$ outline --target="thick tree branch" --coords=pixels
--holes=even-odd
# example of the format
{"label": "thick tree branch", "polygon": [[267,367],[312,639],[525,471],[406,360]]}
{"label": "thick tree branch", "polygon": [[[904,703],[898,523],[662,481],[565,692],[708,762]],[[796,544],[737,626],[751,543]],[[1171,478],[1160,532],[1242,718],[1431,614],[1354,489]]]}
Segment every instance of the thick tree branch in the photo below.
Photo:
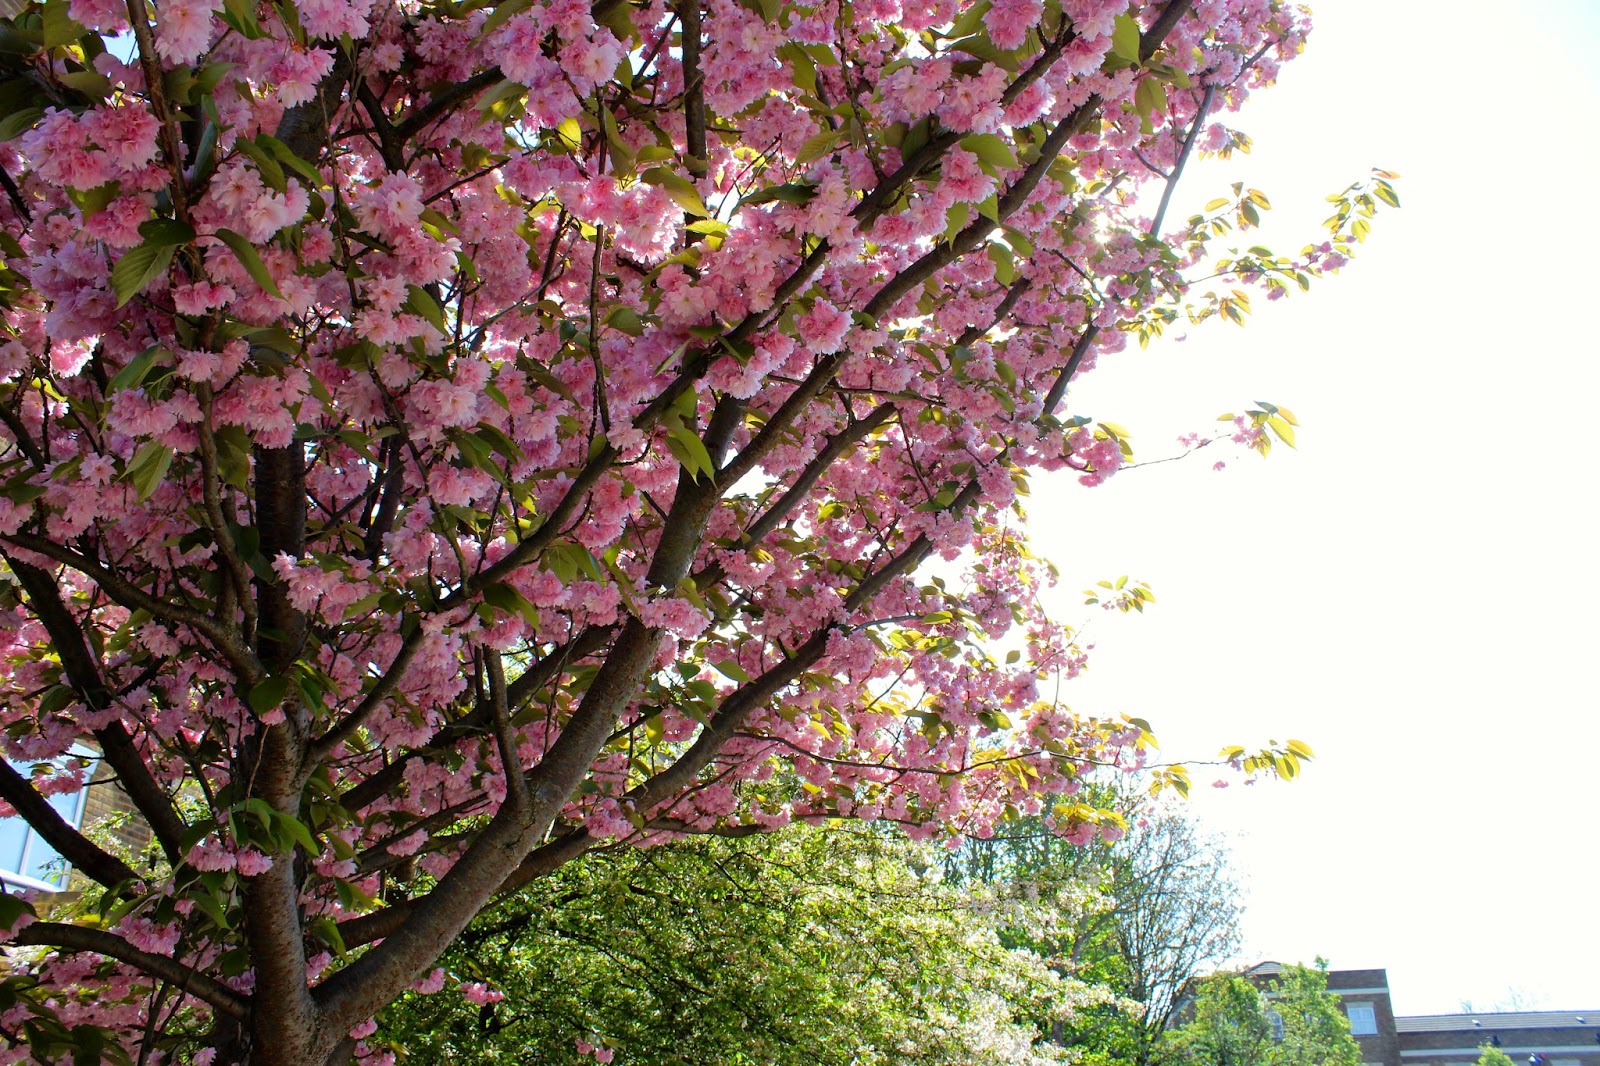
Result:
{"label": "thick tree branch", "polygon": [[79,571],[94,581],[112,600],[129,609],[143,609],[159,620],[188,627],[205,638],[218,650],[241,677],[259,679],[260,666],[248,650],[239,645],[219,623],[208,615],[190,608],[168,602],[146,592],[120,574],[88,556],[45,538],[26,533],[5,534],[3,539],[17,546]]}
{"label": "thick tree branch", "polygon": [[[43,570],[9,557],[6,561],[27,594],[35,615],[49,634],[67,679],[89,709],[100,712],[113,702],[98,665],[75,618],[68,609],[53,578]],[[145,762],[120,722],[114,722],[93,733],[106,760],[111,766],[173,866],[182,861],[181,841],[187,830],[172,801],[152,777]]]}
{"label": "thick tree branch", "polygon": [[6,762],[0,762],[0,797],[13,807],[19,816],[74,868],[107,888],[113,888],[120,884],[139,880],[139,875],[120,859],[101,849],[65,820],[31,782]]}
{"label": "thick tree branch", "polygon": [[143,951],[122,938],[103,930],[54,922],[33,922],[12,937],[12,943],[94,953],[125,963],[174,985],[180,990],[201,1000],[230,1017],[243,1020],[248,1014],[247,1001],[228,987],[172,958]]}
{"label": "thick tree branch", "polygon": [[[358,811],[387,794],[403,780],[406,765],[413,759],[438,753],[467,736],[481,734],[490,728],[493,720],[493,708],[484,702],[470,712],[444,726],[422,745],[405,751],[392,762],[363,779],[340,795],[340,805],[351,811]],[[605,647],[618,630],[612,626],[594,626],[584,630],[568,644],[556,647],[508,684],[507,701],[510,708],[517,708],[546,686],[563,671]]]}

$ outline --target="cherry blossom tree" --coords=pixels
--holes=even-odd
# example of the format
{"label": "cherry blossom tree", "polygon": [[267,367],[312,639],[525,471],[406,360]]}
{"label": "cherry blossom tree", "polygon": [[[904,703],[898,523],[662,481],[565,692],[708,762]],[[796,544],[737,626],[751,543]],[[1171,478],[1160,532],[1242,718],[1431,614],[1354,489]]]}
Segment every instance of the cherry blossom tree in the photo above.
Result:
{"label": "cherry blossom tree", "polygon": [[[1303,46],[1306,13],[1276,0],[683,0],[7,0],[0,23],[0,376],[0,695],[7,756],[0,796],[92,886],[74,906],[4,899],[12,963],[0,991],[0,1058],[310,1065],[389,1057],[364,1041],[375,1012],[412,987],[440,988],[439,956],[482,908],[602,844],[663,844],[684,833],[746,833],[826,816],[896,821],[916,835],[981,833],[1009,811],[1034,812],[1093,765],[1139,765],[1150,745],[1141,722],[1074,716],[1046,683],[1079,670],[1084,652],[1037,603],[1049,569],[1027,551],[1018,498],[1040,470],[1096,485],[1128,460],[1127,432],[1068,407],[1069,384],[1107,354],[1183,321],[1244,315],[1252,291],[1275,297],[1341,264],[1390,187],[1382,174],[1342,193],[1328,240],[1293,256],[1216,250],[1227,233],[1254,225],[1266,197],[1242,186],[1174,226],[1173,188],[1191,157],[1248,143],[1221,121]],[[155,843],[125,855],[60,818],[47,797],[84,787],[84,745],[111,771]],[[1292,436],[1292,415],[1263,405],[1227,429],[1247,446]],[[1116,829],[1081,803],[1057,827],[1077,840]],[[1260,756],[1292,771],[1296,752]]]}

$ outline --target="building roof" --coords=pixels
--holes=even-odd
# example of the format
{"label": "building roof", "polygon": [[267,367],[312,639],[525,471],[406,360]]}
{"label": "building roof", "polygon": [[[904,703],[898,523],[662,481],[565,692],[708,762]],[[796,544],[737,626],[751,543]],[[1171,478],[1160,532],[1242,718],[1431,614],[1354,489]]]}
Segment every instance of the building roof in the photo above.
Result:
{"label": "building roof", "polygon": [[1562,1028],[1578,1026],[1591,1026],[1600,1032],[1600,1008],[1592,1011],[1554,1011],[1459,1013],[1396,1017],[1395,1024],[1398,1032],[1463,1031]]}

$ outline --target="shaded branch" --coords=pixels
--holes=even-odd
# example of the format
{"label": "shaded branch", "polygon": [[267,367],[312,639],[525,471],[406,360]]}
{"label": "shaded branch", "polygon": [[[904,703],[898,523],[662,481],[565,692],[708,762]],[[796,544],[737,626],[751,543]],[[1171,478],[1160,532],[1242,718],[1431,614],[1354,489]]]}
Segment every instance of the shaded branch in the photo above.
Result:
{"label": "shaded branch", "polygon": [[138,949],[122,938],[106,931],[81,926],[52,922],[33,922],[12,937],[12,943],[95,953],[133,966],[152,976],[170,982],[183,992],[195,996],[229,1017],[242,1020],[249,1016],[248,1001],[225,985],[171,958]]}
{"label": "shaded branch", "polygon": [[8,762],[0,761],[0,795],[26,823],[73,867],[107,888],[113,888],[119,884],[139,880],[139,875],[123,861],[92,843],[75,827],[69,824],[38,790]]}

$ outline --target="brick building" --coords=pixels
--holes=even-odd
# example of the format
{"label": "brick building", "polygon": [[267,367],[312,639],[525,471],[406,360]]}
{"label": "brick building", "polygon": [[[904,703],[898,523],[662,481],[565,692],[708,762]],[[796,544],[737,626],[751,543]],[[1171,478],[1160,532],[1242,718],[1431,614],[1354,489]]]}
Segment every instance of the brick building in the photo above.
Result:
{"label": "brick building", "polygon": [[[1368,1066],[1473,1066],[1483,1045],[1497,1046],[1519,1066],[1600,1066],[1600,1010],[1496,1012],[1395,1016],[1385,969],[1329,970],[1328,989],[1338,994]],[[1265,982],[1282,970],[1278,963],[1266,962],[1246,970],[1245,975]]]}

